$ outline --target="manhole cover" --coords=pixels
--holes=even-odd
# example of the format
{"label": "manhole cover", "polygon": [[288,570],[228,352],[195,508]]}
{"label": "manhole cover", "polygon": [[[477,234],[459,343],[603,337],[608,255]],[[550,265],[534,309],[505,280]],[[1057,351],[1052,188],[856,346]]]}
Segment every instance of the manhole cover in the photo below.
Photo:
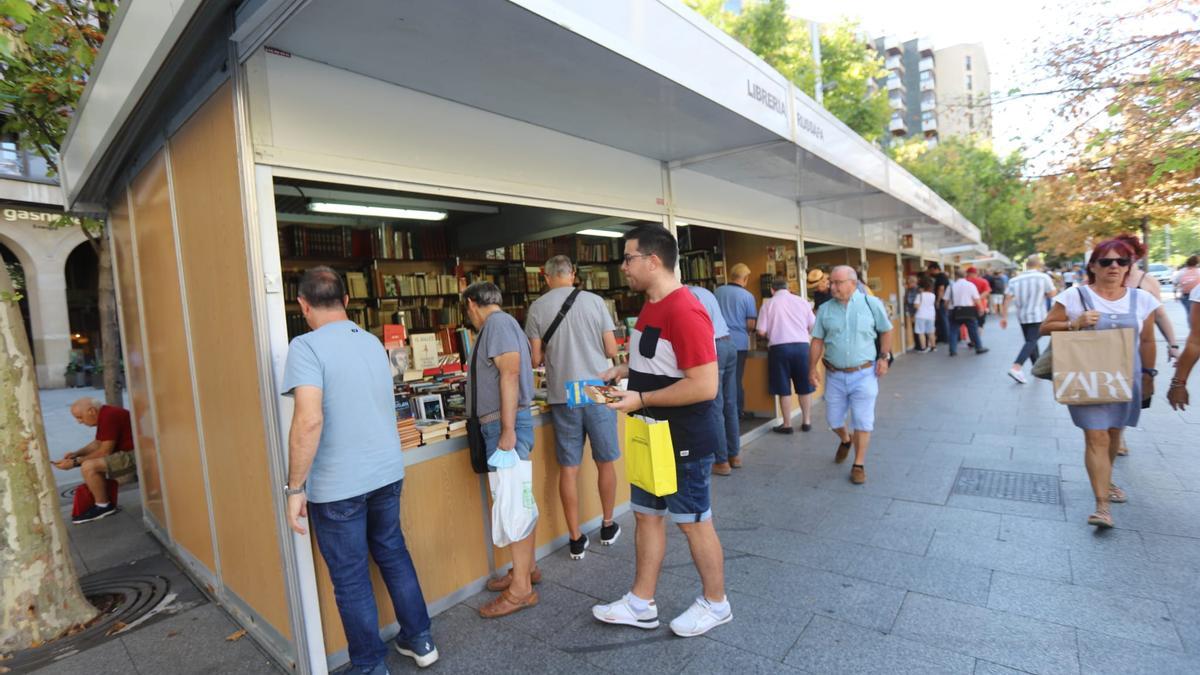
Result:
{"label": "manhole cover", "polygon": [[993,498],[1055,505],[1060,504],[1059,477],[1054,475],[1025,473],[969,468],[960,468],[954,487],[953,494]]}
{"label": "manhole cover", "polygon": [[44,646],[16,653],[10,661],[4,661],[2,665],[16,672],[24,672],[48,665],[63,658],[67,658],[92,647],[123,631],[131,629],[174,600],[176,594],[170,593],[170,582],[166,577],[153,575],[89,580],[85,578],[80,582],[84,596],[102,612],[91,625],[74,635],[54,641]]}

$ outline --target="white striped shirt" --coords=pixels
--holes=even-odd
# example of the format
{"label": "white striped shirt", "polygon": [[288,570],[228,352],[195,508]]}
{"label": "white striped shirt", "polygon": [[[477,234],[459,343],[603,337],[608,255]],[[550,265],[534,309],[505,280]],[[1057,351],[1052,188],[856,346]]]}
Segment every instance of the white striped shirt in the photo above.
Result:
{"label": "white striped shirt", "polygon": [[1055,289],[1053,282],[1047,274],[1034,270],[1028,270],[1010,280],[1006,295],[1015,298],[1017,319],[1018,323],[1040,323],[1044,321],[1048,312],[1046,300],[1048,293],[1052,293]]}

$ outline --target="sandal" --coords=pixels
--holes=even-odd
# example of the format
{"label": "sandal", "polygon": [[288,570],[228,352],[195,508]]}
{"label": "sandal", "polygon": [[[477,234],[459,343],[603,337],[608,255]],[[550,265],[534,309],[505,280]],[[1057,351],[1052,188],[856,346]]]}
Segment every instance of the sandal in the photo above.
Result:
{"label": "sandal", "polygon": [[[486,584],[487,590],[494,592],[504,591],[511,585],[512,579],[512,571],[511,567],[505,576],[489,578]],[[531,583],[536,585],[540,583],[542,579],[542,575],[539,567],[535,565],[531,574]]]}
{"label": "sandal", "polygon": [[496,618],[509,615],[524,609],[536,606],[539,601],[539,596],[536,590],[531,591],[525,598],[518,598],[509,590],[505,590],[501,594],[479,609],[479,613],[482,618]]}
{"label": "sandal", "polygon": [[1129,453],[1129,448],[1123,445],[1118,448],[1117,455],[1120,456],[1127,456]]}
{"label": "sandal", "polygon": [[1127,495],[1122,489],[1114,484],[1110,483],[1109,492],[1109,501],[1113,503],[1127,503]]}
{"label": "sandal", "polygon": [[1114,523],[1110,511],[1106,510],[1098,510],[1089,516],[1087,520],[1087,524],[1106,529],[1114,527]]}

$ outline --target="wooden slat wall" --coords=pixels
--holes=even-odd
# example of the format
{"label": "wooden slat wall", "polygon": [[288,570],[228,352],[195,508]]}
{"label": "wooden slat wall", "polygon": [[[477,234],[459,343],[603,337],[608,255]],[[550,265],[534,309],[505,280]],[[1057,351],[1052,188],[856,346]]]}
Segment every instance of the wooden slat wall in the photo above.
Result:
{"label": "wooden slat wall", "polygon": [[160,151],[131,183],[134,229],[142,287],[147,361],[149,365],[158,423],[158,447],[163,470],[170,515],[170,531],[172,539],[215,574],[216,568],[210,525],[209,504],[205,488],[185,335],[180,283],[176,259],[172,215],[164,154]]}
{"label": "wooden slat wall", "polygon": [[[879,278],[882,286],[880,290],[874,292],[887,306],[890,296],[896,296],[897,303],[903,299],[898,290],[898,282],[896,258],[895,254],[867,250],[867,254],[869,265],[868,278]],[[899,343],[895,343],[895,351],[900,351]]]}
{"label": "wooden slat wall", "polygon": [[122,192],[115,201],[110,211],[111,238],[120,284],[117,291],[120,295],[125,357],[126,380],[132,408],[131,413],[134,426],[137,461],[141,469],[141,492],[144,504],[153,519],[165,530],[168,525],[159,473],[159,458],[145,366],[145,351],[142,342],[142,328],[135,272],[133,244],[127,193]]}
{"label": "wooden slat wall", "polygon": [[291,637],[280,547],[263,420],[268,415],[261,403],[246,253],[231,85],[227,83],[210,98],[169,142],[175,213],[183,264],[201,420],[221,564],[221,581],[275,627],[286,638]]}

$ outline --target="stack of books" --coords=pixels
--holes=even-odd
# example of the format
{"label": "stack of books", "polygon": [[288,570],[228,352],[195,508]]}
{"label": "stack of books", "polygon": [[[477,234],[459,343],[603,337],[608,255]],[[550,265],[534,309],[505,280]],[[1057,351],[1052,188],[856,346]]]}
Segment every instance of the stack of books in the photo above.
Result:
{"label": "stack of books", "polygon": [[402,448],[407,449],[414,448],[422,444],[421,433],[417,430],[416,421],[410,417],[397,421],[397,428],[400,438]]}
{"label": "stack of books", "polygon": [[449,424],[447,420],[421,420],[416,422],[416,428],[419,432],[421,437],[421,444],[424,445],[445,440],[447,436]]}
{"label": "stack of books", "polygon": [[465,418],[460,418],[456,419],[450,419],[448,427],[448,438],[452,438],[465,437],[467,434],[466,424],[467,422]]}

